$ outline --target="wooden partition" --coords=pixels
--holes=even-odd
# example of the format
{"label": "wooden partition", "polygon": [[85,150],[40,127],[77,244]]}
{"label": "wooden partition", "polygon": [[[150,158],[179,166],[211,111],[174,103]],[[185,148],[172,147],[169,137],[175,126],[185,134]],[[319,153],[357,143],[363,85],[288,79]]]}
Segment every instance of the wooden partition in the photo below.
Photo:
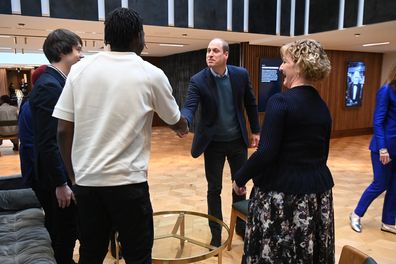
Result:
{"label": "wooden partition", "polygon": [[[381,84],[381,77],[382,57],[382,53],[370,53],[343,51],[334,51],[328,50],[327,53],[331,61],[332,69],[330,76],[322,82],[318,82],[315,86],[328,105],[333,119],[332,134],[333,137],[346,136],[372,133],[372,121],[375,104],[375,98],[376,92]],[[256,95],[258,94],[260,66],[260,58],[280,58],[279,47],[275,47],[252,45],[245,43],[241,43],[241,63],[249,72]],[[352,61],[363,61],[366,65],[366,74],[362,104],[360,107],[346,108],[345,103],[347,72],[347,63]],[[260,122],[262,122],[265,113],[260,113]],[[282,86],[282,90],[287,89]]]}

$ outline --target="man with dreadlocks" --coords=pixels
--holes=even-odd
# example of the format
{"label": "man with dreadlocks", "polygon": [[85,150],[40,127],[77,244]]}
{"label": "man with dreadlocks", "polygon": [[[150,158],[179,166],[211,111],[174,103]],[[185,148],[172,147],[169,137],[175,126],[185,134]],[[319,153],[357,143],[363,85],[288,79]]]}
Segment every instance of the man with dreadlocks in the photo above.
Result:
{"label": "man with dreadlocks", "polygon": [[119,8],[111,12],[105,20],[105,42],[111,50],[91,56],[71,70],[66,85],[52,115],[59,119],[58,132],[58,142],[70,179],[75,185],[73,189],[79,214],[80,234],[80,264],[91,264],[102,263],[107,251],[109,236],[112,229],[118,230],[124,258],[127,263],[151,263],[151,253],[153,242],[153,219],[147,179],[147,174],[153,113],[155,112],[181,136],[188,132],[186,120],[182,117],[172,93],[172,89],[166,76],[161,70],[142,59],[140,55],[144,47],[144,32],[141,18],[133,9]]}

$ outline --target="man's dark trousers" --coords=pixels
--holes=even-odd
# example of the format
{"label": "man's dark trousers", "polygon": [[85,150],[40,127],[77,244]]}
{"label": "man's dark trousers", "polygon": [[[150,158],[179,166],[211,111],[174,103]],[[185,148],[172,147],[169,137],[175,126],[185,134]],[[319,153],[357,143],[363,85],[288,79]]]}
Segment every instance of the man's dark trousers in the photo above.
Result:
{"label": "man's dark trousers", "polygon": [[[233,175],[240,169],[247,159],[247,148],[242,138],[228,142],[216,142],[212,141],[204,152],[205,168],[206,177],[208,184],[207,198],[208,210],[208,214],[213,216],[223,221],[221,198],[223,169],[226,157],[230,166],[231,174],[231,180],[233,180]],[[212,237],[211,245],[216,246],[220,246],[221,242],[221,227],[219,224],[209,221]],[[238,219],[236,229],[237,233],[240,234],[244,233],[245,228],[245,224],[242,220]],[[246,196],[239,196],[232,191],[232,203],[246,199]]]}

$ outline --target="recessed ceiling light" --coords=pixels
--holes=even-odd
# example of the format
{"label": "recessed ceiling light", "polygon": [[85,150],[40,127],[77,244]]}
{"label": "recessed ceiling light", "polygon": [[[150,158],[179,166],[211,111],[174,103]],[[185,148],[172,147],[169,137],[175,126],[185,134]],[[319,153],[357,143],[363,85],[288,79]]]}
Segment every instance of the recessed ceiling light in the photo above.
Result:
{"label": "recessed ceiling light", "polygon": [[164,43],[160,43],[159,46],[175,47],[184,47],[184,45],[182,44],[176,44]]}
{"label": "recessed ceiling light", "polygon": [[354,36],[356,37],[360,37],[361,34],[359,33],[355,33]]}
{"label": "recessed ceiling light", "polygon": [[4,35],[0,35],[0,38],[10,38],[12,36]]}
{"label": "recessed ceiling light", "polygon": [[10,50],[13,48],[7,47],[0,47],[0,50]]}
{"label": "recessed ceiling light", "polygon": [[389,42],[385,42],[373,43],[363,44],[362,46],[366,47],[373,46],[387,45],[391,43],[388,41]]}

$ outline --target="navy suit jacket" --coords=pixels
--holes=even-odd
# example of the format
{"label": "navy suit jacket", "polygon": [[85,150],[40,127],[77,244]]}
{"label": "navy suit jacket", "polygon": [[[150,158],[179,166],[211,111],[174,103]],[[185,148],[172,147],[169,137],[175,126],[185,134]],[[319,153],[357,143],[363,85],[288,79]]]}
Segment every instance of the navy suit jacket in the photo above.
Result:
{"label": "navy suit jacket", "polygon": [[396,156],[396,92],[391,84],[386,84],[377,91],[376,100],[376,106],[374,114],[373,123],[374,134],[369,147],[371,151],[378,152],[382,148],[387,148],[391,156],[394,157]]}
{"label": "navy suit jacket", "polygon": [[50,190],[67,182],[67,175],[59,150],[57,143],[57,129],[58,119],[52,117],[53,110],[60,96],[65,84],[65,80],[60,73],[51,67],[47,67],[44,73],[41,74],[35,84],[29,100],[31,109],[34,140],[35,171],[33,183],[37,188]]}
{"label": "navy suit jacket", "polygon": [[[216,92],[216,85],[214,77],[209,68],[206,68],[193,76],[190,81],[187,97],[183,107],[181,113],[188,121],[191,126],[196,110],[200,104],[200,120],[196,127],[191,152],[192,156],[195,158],[199,156],[204,152],[214,136],[218,115],[218,96]],[[237,112],[237,117],[243,139],[248,148],[249,142],[244,114],[244,110],[246,110],[252,133],[260,133],[256,99],[253,93],[248,73],[244,68],[228,65],[227,66],[231,85],[233,93],[233,99],[235,108]]]}

